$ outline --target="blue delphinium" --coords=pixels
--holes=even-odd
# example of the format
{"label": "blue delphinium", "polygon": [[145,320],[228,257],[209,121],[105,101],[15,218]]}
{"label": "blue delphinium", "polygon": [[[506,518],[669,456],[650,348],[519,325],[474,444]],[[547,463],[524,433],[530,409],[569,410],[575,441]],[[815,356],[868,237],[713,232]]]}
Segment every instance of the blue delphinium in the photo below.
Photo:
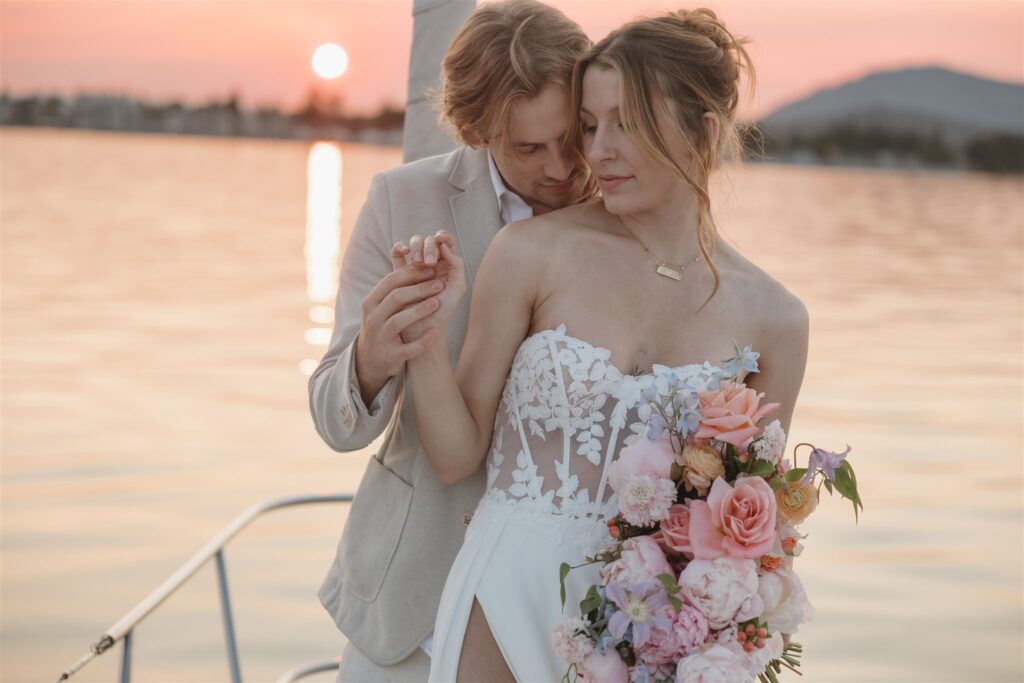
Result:
{"label": "blue delphinium", "polygon": [[726,376],[736,378],[745,372],[758,372],[758,365],[757,363],[760,353],[752,351],[750,344],[740,349],[737,343],[733,340],[734,347],[736,351],[736,355],[729,359],[722,361],[726,364],[723,369],[725,370]]}

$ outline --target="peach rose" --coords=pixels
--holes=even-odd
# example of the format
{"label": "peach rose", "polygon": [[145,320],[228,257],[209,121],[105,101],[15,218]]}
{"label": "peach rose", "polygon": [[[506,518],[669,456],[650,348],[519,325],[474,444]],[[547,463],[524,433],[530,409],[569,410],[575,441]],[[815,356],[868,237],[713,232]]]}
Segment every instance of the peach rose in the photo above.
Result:
{"label": "peach rose", "polygon": [[688,445],[683,448],[682,459],[682,475],[684,486],[686,491],[696,490],[701,497],[706,496],[713,481],[717,478],[725,475],[725,468],[720,454],[710,447],[695,445]]}
{"label": "peach rose", "polygon": [[731,444],[738,449],[758,432],[756,424],[765,414],[779,407],[780,403],[769,403],[763,406],[758,406],[764,394],[760,394],[740,383],[723,380],[718,391],[699,393],[701,420],[695,436],[699,438],[712,438]]}
{"label": "peach rose", "polygon": [[666,429],[659,438],[653,441],[643,437],[639,438],[632,444],[622,449],[617,459],[609,465],[608,481],[614,491],[621,492],[630,476],[637,475],[648,475],[656,478],[669,479],[675,456],[670,434]]}
{"label": "peach rose", "polygon": [[660,523],[660,530],[651,536],[663,547],[673,552],[685,554],[692,559],[693,555],[689,539],[689,526],[690,514],[689,507],[690,499],[681,504],[674,504],[669,510],[669,517]]}
{"label": "peach rose", "polygon": [[691,500],[690,511],[689,540],[695,557],[699,559],[713,559],[726,555],[739,559],[756,559],[771,549],[775,540],[777,504],[774,492],[763,478],[754,476],[738,479],[733,487],[720,477],[714,481],[707,501]]}
{"label": "peach rose", "polygon": [[818,500],[818,494],[812,481],[807,481],[805,485],[788,484],[789,490],[787,495],[784,486],[779,488],[775,493],[778,505],[778,511],[781,518],[792,524],[798,524],[805,520],[816,507]]}

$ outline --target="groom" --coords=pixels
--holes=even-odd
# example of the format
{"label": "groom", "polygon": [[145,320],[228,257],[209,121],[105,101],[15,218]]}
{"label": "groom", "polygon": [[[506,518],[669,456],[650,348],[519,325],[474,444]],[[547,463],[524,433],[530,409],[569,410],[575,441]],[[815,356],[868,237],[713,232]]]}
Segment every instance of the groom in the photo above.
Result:
{"label": "groom", "polygon": [[[486,3],[475,10],[456,35],[442,64],[441,113],[461,145],[453,152],[408,164],[375,176],[343,258],[330,348],[309,380],[310,407],[317,432],[336,452],[359,450],[386,432],[381,449],[371,458],[351,508],[336,555],[318,596],[349,641],[341,662],[339,681],[426,681],[432,630],[445,578],[463,539],[467,514],[474,510],[484,488],[484,472],[449,486],[437,480],[419,445],[411,396],[405,385],[405,361],[424,351],[423,342],[403,340],[402,331],[434,310],[419,302],[438,294],[431,287],[435,264],[392,271],[391,244],[443,228],[452,235],[465,262],[468,288],[492,237],[503,225],[580,201],[592,188],[585,166],[569,146],[577,124],[568,92],[573,64],[591,45],[581,28],[557,10],[533,0]],[[470,296],[460,302],[448,328],[449,353],[455,364],[466,333]]]}

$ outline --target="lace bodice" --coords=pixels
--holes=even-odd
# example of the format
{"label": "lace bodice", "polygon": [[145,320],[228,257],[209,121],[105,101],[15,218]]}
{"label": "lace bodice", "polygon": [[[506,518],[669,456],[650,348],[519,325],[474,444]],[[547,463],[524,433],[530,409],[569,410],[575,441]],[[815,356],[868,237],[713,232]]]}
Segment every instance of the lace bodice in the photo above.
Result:
{"label": "lace bodice", "polygon": [[607,483],[608,467],[622,447],[643,436],[651,408],[645,396],[666,396],[669,391],[668,372],[697,392],[713,389],[726,372],[708,362],[675,367],[655,365],[651,374],[625,375],[609,361],[612,352],[566,334],[565,324],[527,336],[516,352],[498,407],[487,462],[487,495],[530,505],[536,511],[602,518],[616,514],[617,500]]}

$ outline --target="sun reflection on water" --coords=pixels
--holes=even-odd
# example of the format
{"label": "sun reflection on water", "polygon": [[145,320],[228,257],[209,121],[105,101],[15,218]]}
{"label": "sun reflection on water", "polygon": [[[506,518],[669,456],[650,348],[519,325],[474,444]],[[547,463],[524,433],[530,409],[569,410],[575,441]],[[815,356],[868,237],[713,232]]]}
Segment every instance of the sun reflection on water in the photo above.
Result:
{"label": "sun reflection on water", "polygon": [[[307,166],[308,181],[305,253],[308,295],[311,302],[309,317],[314,326],[307,329],[304,337],[307,343],[315,347],[316,356],[320,357],[330,338],[333,321],[333,309],[330,305],[337,287],[337,269],[340,246],[341,219],[342,154],[338,143],[317,142],[310,149]],[[318,365],[318,359],[307,358],[300,362],[300,371],[305,375],[310,375]]]}

